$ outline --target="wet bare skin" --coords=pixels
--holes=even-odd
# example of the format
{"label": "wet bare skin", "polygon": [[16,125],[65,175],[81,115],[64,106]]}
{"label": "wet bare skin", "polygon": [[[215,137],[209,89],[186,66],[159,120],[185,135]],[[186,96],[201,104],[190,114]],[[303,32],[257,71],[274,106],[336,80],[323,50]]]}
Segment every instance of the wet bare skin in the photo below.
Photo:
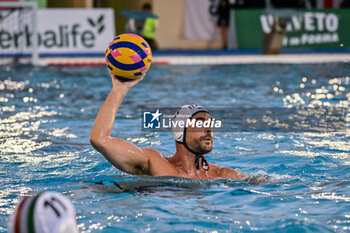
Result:
{"label": "wet bare skin", "polygon": [[[90,141],[94,148],[100,152],[109,162],[117,168],[128,173],[139,175],[164,176],[175,176],[196,179],[210,180],[218,178],[244,178],[243,174],[231,168],[222,168],[213,164],[209,163],[210,169],[206,172],[201,165],[198,171],[195,167],[195,155],[185,148],[184,144],[176,143],[176,152],[169,157],[165,157],[157,150],[145,148],[140,148],[132,143],[122,139],[111,137],[111,133],[114,123],[117,111],[124,97],[130,89],[143,79],[143,77],[133,82],[121,82],[111,76],[113,85],[112,89],[97,115],[95,123],[90,136]],[[212,151],[213,137],[213,132],[211,128],[203,128],[188,127],[186,135],[186,142],[190,149],[204,154]],[[210,114],[201,112],[195,115],[194,119],[203,121],[210,118]]]}

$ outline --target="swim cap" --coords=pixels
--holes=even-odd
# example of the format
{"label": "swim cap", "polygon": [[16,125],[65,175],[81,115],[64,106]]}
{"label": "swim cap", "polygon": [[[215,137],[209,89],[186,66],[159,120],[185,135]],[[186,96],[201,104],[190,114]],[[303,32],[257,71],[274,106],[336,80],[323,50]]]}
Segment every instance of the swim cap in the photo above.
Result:
{"label": "swim cap", "polygon": [[[195,166],[198,171],[199,167],[199,161],[201,158],[201,162],[202,168],[206,171],[210,170],[209,169],[209,165],[206,160],[203,154],[196,152],[189,148],[187,144],[185,139],[186,137],[186,123],[188,119],[190,119],[196,114],[200,112],[205,112],[210,114],[208,110],[202,106],[193,104],[194,105],[185,105],[181,106],[175,114],[175,115],[172,121],[173,121],[173,127],[172,129],[174,133],[175,139],[176,142],[184,145],[187,150],[188,150],[195,155]],[[182,120],[183,124],[179,124]]]}
{"label": "swim cap", "polygon": [[69,199],[59,193],[53,192],[45,192],[35,196],[23,198],[16,208],[9,221],[8,228],[8,233],[78,233],[74,208]]}
{"label": "swim cap", "polygon": [[196,114],[200,112],[205,112],[209,113],[209,111],[202,106],[193,104],[191,105],[184,105],[179,108],[175,114],[175,115],[172,121],[173,121],[173,127],[172,129],[175,137],[175,141],[179,143],[184,143],[185,134],[186,128],[184,125],[182,128],[178,122],[182,121],[185,124],[188,119],[190,119]]}

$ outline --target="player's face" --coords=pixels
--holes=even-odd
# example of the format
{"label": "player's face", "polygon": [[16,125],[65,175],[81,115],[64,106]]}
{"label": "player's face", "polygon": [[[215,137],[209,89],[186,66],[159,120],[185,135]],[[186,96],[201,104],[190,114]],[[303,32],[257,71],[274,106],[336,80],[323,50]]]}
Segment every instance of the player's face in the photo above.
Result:
{"label": "player's face", "polygon": [[[209,153],[212,149],[213,141],[213,131],[211,125],[207,126],[197,127],[196,128],[197,124],[193,127],[194,126],[189,126],[186,130],[186,143],[190,149],[196,152],[203,154]],[[195,119],[196,123],[197,121],[201,121],[203,123],[206,121],[210,120],[211,118],[210,114],[205,112],[201,112],[196,114],[191,119]]]}

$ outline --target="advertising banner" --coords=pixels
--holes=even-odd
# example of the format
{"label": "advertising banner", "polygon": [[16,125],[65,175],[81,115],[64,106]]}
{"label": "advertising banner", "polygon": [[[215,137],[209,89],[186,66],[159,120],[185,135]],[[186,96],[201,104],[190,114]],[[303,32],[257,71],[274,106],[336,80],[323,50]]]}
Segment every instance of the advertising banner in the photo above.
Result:
{"label": "advertising banner", "polygon": [[[277,12],[279,17],[287,17],[290,19],[286,29],[286,35],[283,40],[283,48],[329,48],[333,49],[346,48],[350,48],[350,9],[332,10],[303,10],[299,9],[284,15],[283,16],[283,11]],[[262,10],[234,10],[234,21],[236,28],[237,45],[239,49],[259,49],[262,47],[263,37],[265,33],[270,33],[276,14]]]}
{"label": "advertising banner", "polygon": [[33,37],[37,36],[38,47],[40,55],[75,55],[80,54],[84,55],[93,54],[104,54],[108,43],[115,37],[114,14],[113,9],[54,9],[42,9],[38,10],[38,31],[37,35],[33,35],[31,21],[28,16],[17,11],[7,14],[6,21],[2,22],[7,26],[0,28],[0,54],[11,54],[18,53],[18,49],[23,53],[29,52],[33,41]]}

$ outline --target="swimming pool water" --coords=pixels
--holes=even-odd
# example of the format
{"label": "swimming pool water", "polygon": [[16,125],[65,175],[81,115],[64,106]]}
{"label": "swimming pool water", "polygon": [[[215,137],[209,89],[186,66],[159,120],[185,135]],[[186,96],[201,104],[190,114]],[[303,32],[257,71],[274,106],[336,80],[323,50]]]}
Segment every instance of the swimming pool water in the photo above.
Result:
{"label": "swimming pool water", "polygon": [[[260,184],[244,180],[233,180],[199,181],[167,177],[142,177],[125,174],[112,167],[89,143],[89,135],[98,111],[111,88],[111,84],[105,67],[18,67],[4,66],[0,71],[0,232],[7,232],[7,221],[21,197],[46,190],[58,191],[69,197],[75,205],[80,232],[295,232],[350,232],[350,155],[349,134],[345,132],[322,133],[294,132],[214,132],[214,149],[207,157],[212,163],[237,169],[250,177],[265,175],[269,182]],[[141,147],[151,147],[159,150],[167,157],[175,151],[172,133],[141,131],[140,109],[149,106],[162,106],[177,107],[184,104],[197,103],[209,108],[217,106],[242,107],[333,106],[349,107],[350,67],[346,62],[308,65],[276,65],[175,66],[153,65],[144,80],[128,93],[118,113],[113,135],[129,140]]]}

